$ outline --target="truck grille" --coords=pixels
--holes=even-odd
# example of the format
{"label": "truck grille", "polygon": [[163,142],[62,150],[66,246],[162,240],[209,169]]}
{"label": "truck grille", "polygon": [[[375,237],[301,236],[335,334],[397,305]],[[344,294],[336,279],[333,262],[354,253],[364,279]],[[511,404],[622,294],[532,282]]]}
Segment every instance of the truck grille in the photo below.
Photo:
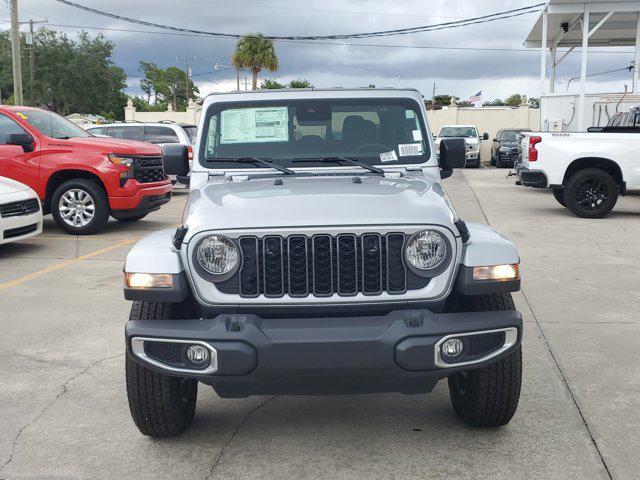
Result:
{"label": "truck grille", "polygon": [[25,200],[2,204],[0,206],[0,217],[5,218],[12,217],[29,215],[38,212],[40,208],[38,200],[34,198]]}
{"label": "truck grille", "polygon": [[237,241],[241,251],[242,259],[241,269],[231,278],[215,285],[222,293],[235,294],[249,298],[261,296],[277,298],[287,295],[294,297],[326,297],[336,294],[343,296],[354,296],[360,293],[365,295],[402,294],[409,290],[424,288],[430,280],[417,275],[407,268],[404,261],[404,247],[407,239],[405,233],[390,233],[383,235],[376,233],[355,234],[345,233],[337,235],[319,234],[311,236],[296,234],[288,236],[270,235],[260,238],[252,236],[242,236]]}
{"label": "truck grille", "polygon": [[134,166],[134,178],[141,183],[149,183],[162,181],[167,178],[164,171],[162,157],[139,157],[135,159]]}

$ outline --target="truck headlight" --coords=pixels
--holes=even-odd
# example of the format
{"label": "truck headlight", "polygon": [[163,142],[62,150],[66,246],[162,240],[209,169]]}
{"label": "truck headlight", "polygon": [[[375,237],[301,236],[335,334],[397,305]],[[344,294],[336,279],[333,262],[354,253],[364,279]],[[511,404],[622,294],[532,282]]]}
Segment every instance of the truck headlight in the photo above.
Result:
{"label": "truck headlight", "polygon": [[240,257],[238,249],[234,243],[226,237],[218,235],[212,235],[206,237],[199,242],[196,248],[195,256],[198,264],[204,271],[211,275],[215,276],[217,280],[221,281],[233,275],[238,267],[240,262]]}
{"label": "truck headlight", "polygon": [[412,235],[407,243],[405,254],[406,259],[409,265],[413,268],[415,272],[421,275],[436,275],[446,268],[447,264],[447,260],[450,256],[450,250],[449,243],[443,235],[434,230],[423,230]]}

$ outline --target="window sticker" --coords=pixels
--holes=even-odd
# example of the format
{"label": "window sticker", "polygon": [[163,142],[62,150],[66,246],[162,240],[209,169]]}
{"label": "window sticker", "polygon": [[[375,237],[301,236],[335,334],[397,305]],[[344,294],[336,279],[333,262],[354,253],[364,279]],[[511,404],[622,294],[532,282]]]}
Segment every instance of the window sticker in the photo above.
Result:
{"label": "window sticker", "polygon": [[422,135],[421,130],[417,129],[419,130],[413,130],[412,132],[413,140],[416,142],[421,142],[422,140]]}
{"label": "window sticker", "polygon": [[231,109],[222,111],[221,118],[221,131],[220,144],[249,143],[285,142],[289,140],[288,123],[288,107],[265,107],[261,108]]}
{"label": "window sticker", "polygon": [[417,156],[423,154],[422,143],[413,143],[411,144],[398,144],[399,156]]}
{"label": "window sticker", "polygon": [[395,150],[392,150],[388,152],[384,152],[380,153],[380,161],[383,162],[391,162],[398,161],[398,159]]}

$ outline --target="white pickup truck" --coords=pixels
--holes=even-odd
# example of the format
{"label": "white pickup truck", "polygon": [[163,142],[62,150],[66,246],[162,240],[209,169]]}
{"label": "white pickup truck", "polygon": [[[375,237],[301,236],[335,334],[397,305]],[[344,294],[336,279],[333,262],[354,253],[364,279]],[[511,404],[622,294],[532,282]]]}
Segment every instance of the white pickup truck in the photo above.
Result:
{"label": "white pickup truck", "polygon": [[619,195],[640,194],[640,130],[636,127],[606,127],[592,129],[585,133],[549,132],[523,132],[521,143],[521,160],[516,168],[520,184],[531,187],[551,189],[556,200],[579,217],[590,218],[601,218],[610,212],[616,204]]}

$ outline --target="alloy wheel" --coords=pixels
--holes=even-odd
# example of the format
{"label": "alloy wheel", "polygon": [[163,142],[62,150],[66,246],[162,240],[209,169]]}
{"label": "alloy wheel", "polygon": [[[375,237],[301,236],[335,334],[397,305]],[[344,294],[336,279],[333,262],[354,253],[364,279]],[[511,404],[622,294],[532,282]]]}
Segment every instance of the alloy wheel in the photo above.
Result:
{"label": "alloy wheel", "polygon": [[63,221],[70,226],[77,228],[86,226],[94,220],[96,208],[94,200],[88,192],[78,188],[74,188],[65,192],[60,199],[58,205],[58,210]]}
{"label": "alloy wheel", "polygon": [[596,179],[587,179],[579,185],[576,191],[576,203],[581,207],[588,210],[596,210],[602,207],[607,201],[609,197],[609,194],[607,186],[603,181]]}

